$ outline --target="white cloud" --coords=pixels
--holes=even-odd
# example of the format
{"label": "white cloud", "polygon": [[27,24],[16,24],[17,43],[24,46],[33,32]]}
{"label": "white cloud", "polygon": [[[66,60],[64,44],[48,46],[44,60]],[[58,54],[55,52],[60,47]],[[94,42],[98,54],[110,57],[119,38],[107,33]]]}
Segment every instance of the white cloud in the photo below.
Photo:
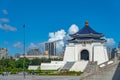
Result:
{"label": "white cloud", "polygon": [[115,44],[115,40],[112,38],[105,38],[107,41],[105,44],[107,47],[112,48]]}
{"label": "white cloud", "polygon": [[[10,22],[8,18],[0,18],[0,29],[8,31],[17,31],[17,28],[14,27],[8,24],[5,24]],[[4,14],[8,14],[7,10],[3,9],[5,10],[2,10],[3,15]]]}
{"label": "white cloud", "polygon": [[79,27],[75,24],[72,24],[69,28],[68,30],[68,34],[66,36],[65,40],[68,40],[73,39],[68,35],[72,34],[73,34],[79,31]]}
{"label": "white cloud", "polygon": [[29,48],[29,49],[33,49],[38,48],[38,47],[39,46],[34,43],[30,43]]}
{"label": "white cloud", "polygon": [[49,33],[49,37],[50,37],[48,41],[51,42],[59,40],[63,40],[66,35],[66,32],[62,29],[58,31],[54,33],[54,32]]}
{"label": "white cloud", "polygon": [[3,15],[4,14],[8,14],[8,12],[5,8],[4,10],[2,10]]}
{"label": "white cloud", "polygon": [[3,23],[8,23],[9,21],[9,19],[7,18],[0,18],[0,22]]}
{"label": "white cloud", "polygon": [[16,42],[13,44],[13,48],[14,47],[21,50],[22,48],[23,50],[23,44],[20,42]]}
{"label": "white cloud", "polygon": [[49,32],[49,37],[54,38],[54,33],[52,31],[50,34]]}
{"label": "white cloud", "polygon": [[4,25],[0,24],[0,29],[8,31],[17,31],[17,28],[16,28],[12,26],[7,24],[2,24]]}
{"label": "white cloud", "polygon": [[75,24],[72,24],[69,29],[69,31],[68,29],[69,34],[73,34],[79,31],[79,27]]}

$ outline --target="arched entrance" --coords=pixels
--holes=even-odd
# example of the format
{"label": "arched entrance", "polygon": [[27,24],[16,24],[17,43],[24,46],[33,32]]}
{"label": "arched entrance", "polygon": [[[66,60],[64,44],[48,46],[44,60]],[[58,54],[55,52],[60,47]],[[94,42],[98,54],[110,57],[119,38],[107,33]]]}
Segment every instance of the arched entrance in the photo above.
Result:
{"label": "arched entrance", "polygon": [[89,54],[88,50],[82,50],[80,54],[81,54],[81,60],[89,60]]}

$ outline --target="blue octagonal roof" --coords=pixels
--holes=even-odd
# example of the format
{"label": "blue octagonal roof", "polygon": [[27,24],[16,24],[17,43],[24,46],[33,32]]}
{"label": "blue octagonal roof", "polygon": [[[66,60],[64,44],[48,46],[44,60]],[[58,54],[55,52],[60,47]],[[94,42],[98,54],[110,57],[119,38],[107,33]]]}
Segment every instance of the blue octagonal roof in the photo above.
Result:
{"label": "blue octagonal roof", "polygon": [[85,25],[83,28],[76,33],[74,34],[102,34],[95,31],[90,27]]}
{"label": "blue octagonal roof", "polygon": [[94,30],[88,25],[88,21],[86,21],[85,24],[85,26],[80,30],[76,33],[74,34],[69,35],[72,37],[101,37],[105,36],[101,33],[99,33]]}

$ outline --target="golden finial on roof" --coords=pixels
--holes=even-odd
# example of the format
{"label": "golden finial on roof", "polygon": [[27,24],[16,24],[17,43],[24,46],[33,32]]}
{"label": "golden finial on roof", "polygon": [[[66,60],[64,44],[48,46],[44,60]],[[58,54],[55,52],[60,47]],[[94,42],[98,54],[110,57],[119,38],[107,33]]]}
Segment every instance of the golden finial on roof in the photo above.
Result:
{"label": "golden finial on roof", "polygon": [[86,21],[85,24],[86,28],[88,25],[88,21]]}

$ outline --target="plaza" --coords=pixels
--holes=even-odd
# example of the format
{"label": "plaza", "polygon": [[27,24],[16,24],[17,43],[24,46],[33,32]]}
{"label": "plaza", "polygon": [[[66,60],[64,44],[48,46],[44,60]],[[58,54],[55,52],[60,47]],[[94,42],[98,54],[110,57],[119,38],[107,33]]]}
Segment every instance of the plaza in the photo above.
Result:
{"label": "plaza", "polygon": [[0,75],[0,80],[80,80],[80,76],[44,76],[30,75],[26,75],[26,77],[25,79],[23,75],[12,75],[4,76]]}

